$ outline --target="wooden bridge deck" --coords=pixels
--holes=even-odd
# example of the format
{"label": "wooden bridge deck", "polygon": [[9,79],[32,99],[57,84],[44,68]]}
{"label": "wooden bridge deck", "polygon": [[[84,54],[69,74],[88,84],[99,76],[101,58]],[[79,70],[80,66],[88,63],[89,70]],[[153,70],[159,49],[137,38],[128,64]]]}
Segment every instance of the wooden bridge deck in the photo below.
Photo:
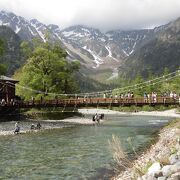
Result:
{"label": "wooden bridge deck", "polygon": [[39,101],[41,100],[29,101],[21,101],[14,103],[12,103],[0,104],[0,107],[4,109],[5,108],[36,108],[55,107],[64,107],[62,108],[69,107],[75,107],[79,108],[86,107],[110,107],[129,106],[133,106],[131,105],[138,106],[142,106],[146,105],[153,106],[161,105],[165,106],[174,105],[180,106],[180,100],[178,96],[176,99],[161,97],[157,97],[157,99],[155,100],[144,100],[144,98],[132,98],[134,99],[126,98],[121,99],[109,98],[89,98],[69,99],[65,99],[49,100],[45,100]]}

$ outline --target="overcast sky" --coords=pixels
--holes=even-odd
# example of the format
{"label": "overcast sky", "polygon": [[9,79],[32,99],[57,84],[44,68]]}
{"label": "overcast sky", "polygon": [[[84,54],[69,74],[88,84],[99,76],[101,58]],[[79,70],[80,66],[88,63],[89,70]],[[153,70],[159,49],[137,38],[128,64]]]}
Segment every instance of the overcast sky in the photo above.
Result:
{"label": "overcast sky", "polygon": [[180,0],[0,0],[0,9],[14,12],[17,15],[22,16],[30,20],[30,19],[35,18],[42,22],[46,24],[57,24],[61,29],[69,26],[79,24],[98,28],[102,31],[106,31],[114,29],[129,29],[150,28],[167,23],[170,21],[180,17]]}

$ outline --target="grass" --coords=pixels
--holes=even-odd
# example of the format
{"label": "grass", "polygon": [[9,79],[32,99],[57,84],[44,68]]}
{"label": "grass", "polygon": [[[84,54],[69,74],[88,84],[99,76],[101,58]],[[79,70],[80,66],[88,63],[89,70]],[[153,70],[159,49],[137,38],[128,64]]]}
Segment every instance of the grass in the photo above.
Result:
{"label": "grass", "polygon": [[[114,168],[114,169],[116,173],[120,173],[122,171],[127,169],[128,168],[133,168],[134,174],[136,177],[144,175],[144,173],[142,169],[141,168],[134,165],[132,160],[130,159],[129,158],[126,152],[123,150],[120,139],[117,137],[113,135],[112,134],[112,139],[113,140],[109,141],[109,148],[113,156],[113,159],[115,163]],[[128,139],[129,143],[135,154],[136,155],[138,154],[135,151],[133,146],[132,145],[131,139]]]}
{"label": "grass", "polygon": [[109,148],[113,156],[114,162],[115,162],[115,166],[114,168],[116,172],[119,172],[126,169],[127,168],[131,167],[132,165],[132,164],[127,155],[125,151],[123,150],[120,139],[113,135],[112,134],[112,139],[113,140],[109,141]]}

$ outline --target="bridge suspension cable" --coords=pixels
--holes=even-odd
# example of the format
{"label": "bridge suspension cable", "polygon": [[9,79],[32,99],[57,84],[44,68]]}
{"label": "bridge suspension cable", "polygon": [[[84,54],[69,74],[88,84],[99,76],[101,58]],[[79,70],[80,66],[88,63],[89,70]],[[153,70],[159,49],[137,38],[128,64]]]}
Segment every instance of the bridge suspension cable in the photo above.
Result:
{"label": "bridge suspension cable", "polygon": [[[72,93],[68,94],[64,93],[50,93],[52,92],[47,93],[43,91],[39,90],[36,90],[29,87],[23,86],[19,84],[14,84],[18,87],[35,93],[41,94],[45,94],[55,96],[75,96],[73,97],[80,96],[92,96],[103,95],[104,93],[109,94],[111,94],[113,92],[119,92],[124,93],[128,91],[132,91],[143,88],[150,85],[153,85],[167,81],[177,77],[180,76],[180,70],[176,70],[178,71],[175,71],[166,75],[161,76],[153,79],[151,80],[145,81],[141,83],[138,83],[133,85],[117,88],[115,88],[111,90],[98,91],[94,92],[78,93]],[[8,81],[8,86],[15,88],[13,83],[9,82]],[[4,85],[5,84],[4,82],[0,82],[0,83]]]}

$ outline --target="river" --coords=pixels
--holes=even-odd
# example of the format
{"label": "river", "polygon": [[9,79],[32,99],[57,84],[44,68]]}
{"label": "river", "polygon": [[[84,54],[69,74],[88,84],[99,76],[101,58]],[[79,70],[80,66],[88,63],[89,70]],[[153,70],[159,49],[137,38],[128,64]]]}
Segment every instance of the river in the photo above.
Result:
{"label": "river", "polygon": [[[130,137],[133,145],[137,151],[143,150],[152,139],[156,137],[152,136],[159,130],[159,128],[168,122],[171,118],[160,117],[140,116],[106,115],[104,122],[99,125],[94,126],[92,125],[68,125],[61,122],[53,124],[49,123],[49,126],[54,126],[65,127],[57,129],[40,131],[41,132],[4,136],[0,136],[0,179],[32,179],[30,180],[44,179],[80,180],[89,179],[109,179],[108,174],[112,173],[113,160],[108,141],[112,139],[112,135],[114,135],[120,139],[123,147],[126,152],[133,158],[132,149],[126,139]],[[0,130],[11,130],[14,126],[14,122],[0,122]],[[21,126],[25,128],[29,126],[31,122],[28,121],[24,122],[20,121]]]}

